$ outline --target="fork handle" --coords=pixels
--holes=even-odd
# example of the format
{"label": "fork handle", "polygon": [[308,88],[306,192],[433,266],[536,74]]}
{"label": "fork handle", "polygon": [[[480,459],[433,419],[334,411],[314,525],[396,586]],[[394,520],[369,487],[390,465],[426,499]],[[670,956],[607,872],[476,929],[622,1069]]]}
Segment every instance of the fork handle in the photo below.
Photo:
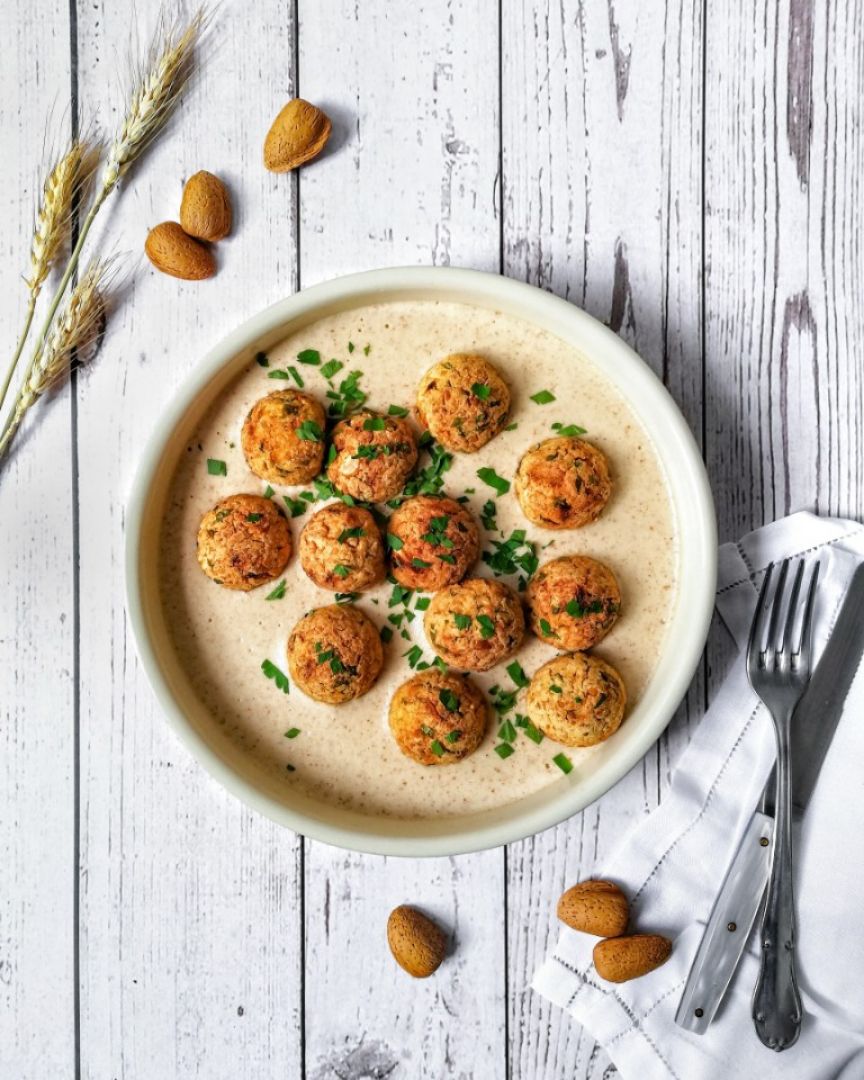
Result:
{"label": "fork handle", "polygon": [[795,970],[795,930],[792,872],[790,721],[788,717],[774,717],[777,742],[776,799],[773,860],[761,930],[762,955],[759,976],[754,993],[752,1013],[757,1034],[764,1045],[779,1052],[795,1044],[800,1032],[802,1011]]}

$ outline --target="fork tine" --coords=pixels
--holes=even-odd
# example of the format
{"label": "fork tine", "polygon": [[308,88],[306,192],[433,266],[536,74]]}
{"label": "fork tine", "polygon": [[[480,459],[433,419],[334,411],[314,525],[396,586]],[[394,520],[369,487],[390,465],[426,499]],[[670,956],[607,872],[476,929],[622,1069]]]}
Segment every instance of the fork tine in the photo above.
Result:
{"label": "fork tine", "polygon": [[780,648],[780,652],[788,658],[790,653],[795,651],[792,642],[794,625],[798,611],[798,603],[805,566],[803,558],[798,564],[789,601],[789,605]]}
{"label": "fork tine", "polygon": [[815,601],[815,597],[820,568],[820,563],[816,561],[810,576],[802,624],[801,641],[794,658],[796,670],[802,670],[809,675],[811,665],[812,619]]}
{"label": "fork tine", "polygon": [[759,593],[750,632],[747,655],[748,665],[753,665],[757,663],[759,654],[762,650],[762,645],[765,638],[765,632],[768,613],[768,602],[769,591],[774,569],[773,563],[767,567]]}
{"label": "fork tine", "polygon": [[791,560],[786,558],[781,565],[776,588],[774,592],[766,652],[766,665],[773,652],[778,648],[779,640],[779,631],[785,587]]}

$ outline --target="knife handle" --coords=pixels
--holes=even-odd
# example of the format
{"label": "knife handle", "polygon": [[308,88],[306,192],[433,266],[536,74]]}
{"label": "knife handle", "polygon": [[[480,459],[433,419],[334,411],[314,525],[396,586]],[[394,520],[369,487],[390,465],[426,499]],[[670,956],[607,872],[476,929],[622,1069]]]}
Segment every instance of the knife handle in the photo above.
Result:
{"label": "knife handle", "polygon": [[690,971],[675,1018],[677,1025],[696,1034],[704,1033],[714,1018],[743,952],[762,899],[770,871],[773,819],[757,811],[751,819],[730,864],[713,907]]}

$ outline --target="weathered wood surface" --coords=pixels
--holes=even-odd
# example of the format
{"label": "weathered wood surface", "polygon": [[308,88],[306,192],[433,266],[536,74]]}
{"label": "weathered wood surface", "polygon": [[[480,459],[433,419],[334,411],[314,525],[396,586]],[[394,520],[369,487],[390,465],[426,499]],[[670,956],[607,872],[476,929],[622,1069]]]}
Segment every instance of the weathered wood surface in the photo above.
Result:
{"label": "weathered wood surface", "polygon": [[[709,0],[560,4],[531,0],[425,1],[410,5],[226,0],[216,15],[217,48],[165,139],[133,175],[107,217],[106,246],[138,253],[148,226],[177,214],[182,179],[201,167],[228,176],[237,208],[235,237],[220,248],[220,276],[202,285],[176,283],[138,263],[94,367],[43,409],[0,478],[0,719],[3,759],[0,790],[0,1077],[16,1077],[434,1077],[595,1078],[611,1073],[608,1058],[575,1026],[525,988],[555,931],[551,908],[564,883],[590,872],[628,826],[662,799],[674,761],[729,662],[728,644],[717,630],[687,701],[657,747],[603,800],[561,827],[502,851],[427,863],[350,855],[297,839],[244,809],[207,778],[167,730],[136,662],[123,611],[123,505],[141,445],[171,395],[204,350],[243,318],[298,286],[374,265],[449,263],[496,269],[561,294],[613,326],[665,380],[706,452],[724,540],[797,507],[862,516],[864,302],[861,289],[863,5],[759,2],[754,14]],[[19,283],[45,111],[93,113],[112,126],[133,20],[147,39],[157,7],[16,2],[0,11],[8,60],[0,68],[4,193],[2,324],[8,342],[22,313]],[[454,930],[459,948],[434,981],[409,985],[390,964],[383,945],[385,913],[406,899],[422,904]],[[295,177],[265,174],[259,148],[271,115],[295,91],[324,105],[336,123],[327,155]]]}

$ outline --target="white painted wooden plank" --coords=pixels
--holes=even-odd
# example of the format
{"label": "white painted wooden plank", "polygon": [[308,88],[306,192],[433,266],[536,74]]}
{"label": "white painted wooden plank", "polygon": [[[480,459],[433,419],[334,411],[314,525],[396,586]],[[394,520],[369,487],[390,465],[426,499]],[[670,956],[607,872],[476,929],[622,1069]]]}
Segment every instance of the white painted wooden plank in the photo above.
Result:
{"label": "white painted wooden plank", "polygon": [[[164,137],[130,178],[110,217],[109,243],[141,260],[124,304],[111,322],[103,350],[80,387],[82,818],[81,990],[82,1076],[97,1078],[300,1076],[302,1029],[300,846],[296,837],[243,808],[207,777],[168,730],[139,669],[125,623],[122,570],[124,501],[144,442],[176,387],[210,346],[245,317],[294,289],[295,243],[294,195],[291,178],[270,176],[262,167],[260,149],[271,118],[291,93],[293,42],[290,5],[268,0],[251,8],[239,1],[220,5],[212,35],[209,63]],[[236,210],[234,235],[218,247],[219,274],[213,281],[186,284],[157,273],[140,256],[148,226],[178,215],[183,180],[202,167],[227,177]],[[124,71],[130,33],[128,8],[100,4],[78,6],[81,99],[116,123],[116,77]],[[158,5],[137,6],[146,42]]]}
{"label": "white painted wooden plank", "polygon": [[[499,235],[496,207],[498,75],[497,6],[489,0],[470,6],[431,1],[409,5],[336,3],[321,5],[303,0],[300,5],[300,93],[328,110],[336,124],[332,151],[300,174],[301,228],[301,281],[304,285],[342,273],[382,265],[452,263],[498,269]],[[416,861],[347,855],[311,842],[306,849],[307,970],[306,989],[307,1065],[314,1080],[347,1076],[498,1078],[505,1073],[504,872],[501,850],[449,860]],[[432,980],[415,982],[397,968],[386,950],[386,914],[402,901],[426,908],[456,935],[456,950]]]}
{"label": "white painted wooden plank", "polygon": [[[663,11],[638,3],[556,5],[529,1],[504,7],[502,106],[505,272],[558,292],[611,326],[664,378],[699,439],[701,432],[702,372],[700,356],[701,169],[701,29],[698,5],[670,2]],[[508,849],[511,1076],[528,1078],[608,1076],[609,1058],[567,1017],[526,988],[532,973],[556,938],[555,901],[566,886],[586,877],[636,820],[655,806],[666,783],[670,759],[687,740],[692,712],[697,714],[703,693],[698,676],[691,694],[659,744],[601,801],[557,828]]]}
{"label": "white painted wooden plank", "polygon": [[[18,1080],[73,1077],[75,1057],[74,910],[74,630],[71,429],[68,389],[42,404],[22,431],[9,459],[0,465],[0,863],[0,1075]],[[57,145],[69,134],[70,50],[67,5],[59,0],[22,1],[0,6],[0,38],[4,43],[4,60],[0,68],[0,123],[4,151],[0,158],[0,203],[4,225],[0,242],[0,325],[3,329],[3,373],[23,321],[26,292],[21,279],[27,270],[33,218],[45,157],[46,121],[52,112]]]}

